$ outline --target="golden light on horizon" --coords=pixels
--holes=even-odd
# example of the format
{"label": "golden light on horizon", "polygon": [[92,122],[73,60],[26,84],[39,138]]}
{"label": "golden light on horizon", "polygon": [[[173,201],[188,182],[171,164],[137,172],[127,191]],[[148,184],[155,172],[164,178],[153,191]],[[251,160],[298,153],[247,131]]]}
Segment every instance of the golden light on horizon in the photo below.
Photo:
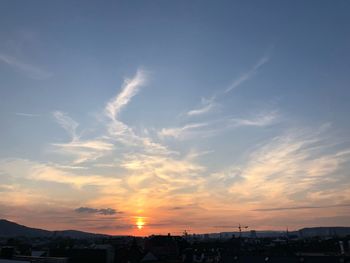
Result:
{"label": "golden light on horizon", "polygon": [[141,230],[144,226],[145,225],[144,218],[142,217],[136,217],[136,225],[139,230]]}

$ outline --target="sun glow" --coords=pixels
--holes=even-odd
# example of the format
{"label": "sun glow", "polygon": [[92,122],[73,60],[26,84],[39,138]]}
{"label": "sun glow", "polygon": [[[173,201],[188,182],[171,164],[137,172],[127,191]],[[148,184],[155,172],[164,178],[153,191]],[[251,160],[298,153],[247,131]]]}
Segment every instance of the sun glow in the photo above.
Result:
{"label": "sun glow", "polygon": [[137,217],[136,220],[136,225],[139,230],[141,230],[144,226],[145,225],[144,218],[142,217]]}

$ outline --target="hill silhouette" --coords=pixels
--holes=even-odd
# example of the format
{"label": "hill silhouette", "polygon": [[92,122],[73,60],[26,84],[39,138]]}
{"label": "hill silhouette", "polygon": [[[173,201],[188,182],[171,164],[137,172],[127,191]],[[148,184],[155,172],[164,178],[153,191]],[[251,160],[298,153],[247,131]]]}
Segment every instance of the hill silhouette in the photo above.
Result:
{"label": "hill silhouette", "polygon": [[28,227],[5,219],[0,219],[0,237],[15,237],[19,236],[34,237],[66,237],[82,239],[85,238],[93,238],[107,236],[107,235],[92,233],[74,230],[51,231],[42,229]]}
{"label": "hill silhouette", "polygon": [[[0,219],[0,237],[16,237],[20,236],[31,237],[67,237],[79,239],[91,238],[106,237],[110,235],[103,235],[105,234],[91,233],[82,231],[74,230],[70,230],[52,231],[41,229],[28,227],[5,219]],[[350,235],[350,227],[311,227],[307,228],[303,228],[299,230],[295,231],[289,232],[290,235],[295,235],[301,237],[329,236],[345,236]],[[257,231],[256,234],[257,237],[276,237],[285,235],[287,233],[280,231]],[[248,237],[251,235],[250,231],[242,231],[242,236]],[[221,234],[234,234],[237,236],[240,234],[237,232],[221,232]],[[220,236],[220,233],[211,233],[215,236]]]}

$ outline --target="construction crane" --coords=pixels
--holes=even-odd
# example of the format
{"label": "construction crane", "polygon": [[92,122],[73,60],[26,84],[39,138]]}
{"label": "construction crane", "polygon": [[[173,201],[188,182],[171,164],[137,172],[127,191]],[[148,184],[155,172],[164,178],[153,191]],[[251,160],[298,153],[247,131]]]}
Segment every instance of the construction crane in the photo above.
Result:
{"label": "construction crane", "polygon": [[243,229],[241,228],[246,229],[249,227],[247,226],[241,226],[241,224],[238,225],[239,233],[239,237],[241,237],[242,230]]}
{"label": "construction crane", "polygon": [[185,230],[187,229],[183,230],[183,236],[187,237],[188,236],[188,232],[191,232],[191,230]]}
{"label": "construction crane", "polygon": [[190,230],[184,230],[180,231],[172,232],[175,234],[181,234],[185,237],[187,237],[189,233],[187,233],[192,231]]}
{"label": "construction crane", "polygon": [[238,226],[214,226],[217,228],[232,228],[237,229],[238,227],[239,233],[239,237],[241,237],[242,229],[246,229],[249,227],[245,225],[242,226],[241,224],[238,224]]}

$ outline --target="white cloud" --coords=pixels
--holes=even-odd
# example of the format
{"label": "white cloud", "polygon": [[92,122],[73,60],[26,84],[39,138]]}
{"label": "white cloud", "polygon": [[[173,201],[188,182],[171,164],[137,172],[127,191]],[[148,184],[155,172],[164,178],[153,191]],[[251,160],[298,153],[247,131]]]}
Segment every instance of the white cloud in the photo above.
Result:
{"label": "white cloud", "polygon": [[75,159],[73,163],[78,164],[88,161],[93,161],[98,159],[102,157],[111,152],[114,148],[114,144],[110,143],[110,142],[99,139],[95,139],[93,140],[89,140],[81,141],[75,140],[71,142],[67,143],[53,143],[52,145],[58,148],[61,153],[70,155],[74,157]]}
{"label": "white cloud", "polygon": [[60,111],[56,111],[52,113],[58,123],[60,124],[60,126],[68,132],[72,139],[72,141],[78,140],[79,138],[76,133],[76,130],[79,125],[78,123],[71,118],[65,113]]}
{"label": "white cloud", "polygon": [[158,136],[161,138],[171,137],[176,139],[183,140],[193,138],[197,138],[210,137],[218,134],[222,132],[237,128],[246,126],[255,127],[263,127],[274,124],[278,118],[277,111],[271,111],[273,112],[261,113],[256,116],[252,118],[225,118],[217,120],[210,121],[203,123],[193,123],[187,124],[181,127],[163,128],[158,132]]}
{"label": "white cloud", "polygon": [[41,80],[45,79],[50,78],[53,74],[46,71],[33,65],[25,63],[19,60],[18,59],[8,55],[0,53],[0,61],[22,72],[29,77],[35,79]]}
{"label": "white cloud", "polygon": [[120,183],[120,179],[114,178],[98,175],[79,175],[73,172],[69,172],[52,165],[45,163],[41,163],[23,159],[0,159],[0,171],[10,176],[15,179],[23,178],[32,180],[37,181],[44,181],[72,185],[79,188],[85,186],[89,185],[96,186],[109,186]]}
{"label": "white cloud", "polygon": [[[284,207],[306,205],[317,205],[322,203],[327,196],[328,200],[340,200],[342,193],[333,192],[331,197],[325,194],[323,198],[319,192],[327,192],[331,189],[339,189],[346,186],[341,175],[344,171],[345,164],[350,162],[349,149],[329,151],[329,145],[323,141],[327,138],[318,131],[301,131],[295,130],[283,136],[278,136],[266,144],[260,147],[250,154],[247,161],[238,166],[230,169],[236,172],[222,173],[219,180],[229,180],[233,175],[234,180],[232,184],[227,184],[222,190],[220,194],[226,200],[253,205],[260,207],[275,207],[279,206]],[[217,176],[213,176],[209,187],[215,184],[215,180]],[[319,193],[316,198],[315,193]]]}
{"label": "white cloud", "polygon": [[98,138],[85,140],[81,140],[79,136],[76,133],[76,129],[80,125],[66,114],[60,111],[54,111],[53,115],[62,128],[68,132],[71,137],[71,141],[67,143],[52,143],[53,146],[57,148],[59,153],[66,154],[74,157],[75,159],[73,162],[74,165],[88,161],[93,161],[103,156],[112,151],[114,147],[113,143],[109,142],[105,139]]}
{"label": "white cloud", "polygon": [[120,93],[108,103],[105,108],[105,112],[106,116],[110,118],[111,121],[107,124],[109,137],[110,135],[112,140],[117,141],[125,145],[137,147],[142,151],[150,153],[167,154],[171,153],[165,146],[159,143],[155,142],[149,137],[141,136],[135,133],[134,130],[125,123],[118,119],[120,112],[130,101],[132,97],[136,95],[139,91],[141,86],[146,85],[147,77],[146,72],[142,70],[138,70],[136,74],[133,78],[125,80]]}
{"label": "white cloud", "polygon": [[53,112],[53,114],[57,122],[71,135],[72,139],[69,143],[54,143],[52,145],[59,149],[59,152],[65,154],[70,155],[75,157],[73,164],[75,165],[89,161],[94,161],[113,152],[116,144],[121,144],[122,147],[126,145],[128,150],[136,150],[140,152],[145,152],[151,154],[168,154],[172,153],[163,145],[153,141],[150,137],[145,136],[141,136],[135,133],[133,129],[119,119],[120,112],[138,92],[141,86],[146,84],[147,77],[145,72],[139,69],[133,78],[125,80],[119,93],[107,103],[105,108],[104,113],[108,118],[105,123],[108,134],[102,134],[98,137],[90,139],[81,140],[76,131],[79,124],[66,114],[60,111]]}
{"label": "white cloud", "polygon": [[[341,171],[350,161],[350,149],[339,150],[329,149],[319,132],[305,132],[295,131],[275,138],[263,145],[260,145],[242,161],[218,172],[209,173],[205,166],[200,164],[200,157],[212,151],[190,151],[187,155],[174,154],[164,145],[152,139],[153,132],[146,131],[139,135],[132,127],[120,120],[120,113],[145,84],[147,78],[144,72],[138,71],[134,77],[125,81],[119,94],[107,103],[104,112],[104,124],[107,130],[97,136],[82,139],[77,133],[78,123],[63,112],[57,111],[52,114],[56,120],[72,137],[68,143],[52,143],[61,153],[75,157],[72,164],[42,163],[16,159],[11,161],[0,162],[0,177],[4,174],[26,179],[22,187],[29,190],[25,200],[41,200],[44,195],[32,196],[36,189],[33,185],[56,183],[79,199],[83,188],[90,192],[89,198],[84,197],[92,206],[105,205],[105,207],[119,206],[129,214],[143,212],[153,215],[158,211],[157,206],[165,207],[175,203],[177,207],[194,203],[202,204],[210,211],[200,215],[198,219],[213,218],[219,213],[230,220],[235,216],[270,207],[288,207],[306,205],[314,206],[326,199],[345,201],[349,199],[349,182]],[[242,118],[228,117],[200,123],[189,123],[180,127],[162,128],[158,133],[158,137],[169,137],[179,139],[197,138],[215,134],[240,127],[250,127],[254,129],[274,124],[280,118],[277,111],[265,112]],[[202,99],[202,107],[188,112],[189,116],[201,115],[212,110],[215,105],[214,99]],[[2,190],[12,190],[17,198],[25,191],[7,183]],[[252,72],[257,70],[268,61],[267,57],[256,64]],[[102,163],[93,162],[85,167],[76,164],[97,160],[99,157]],[[62,201],[58,199],[49,204],[56,204]],[[327,124],[320,130],[327,132]],[[299,195],[306,195],[302,202]],[[169,216],[159,213],[163,219]],[[72,191],[67,185],[76,187]],[[238,85],[249,78],[242,79]],[[112,175],[104,176],[106,171]],[[98,193],[89,190],[98,189]],[[235,212],[232,207],[240,211]]]}
{"label": "white cloud", "polygon": [[195,149],[191,149],[186,156],[186,159],[190,160],[194,160],[198,158],[199,157],[209,154],[213,153],[215,151],[210,150],[204,151],[198,151]]}
{"label": "white cloud", "polygon": [[235,127],[250,126],[262,127],[270,125],[274,123],[278,117],[278,115],[276,111],[272,111],[274,112],[262,113],[260,114],[254,118],[250,119],[234,118],[230,119],[230,121],[231,125],[235,126]]}
{"label": "white cloud", "polygon": [[183,139],[188,137],[197,130],[206,126],[208,126],[208,123],[195,123],[193,124],[188,124],[182,127],[172,128],[164,128],[157,134],[161,137],[171,137],[179,139]]}
{"label": "white cloud", "polygon": [[23,117],[40,117],[40,114],[25,113],[21,112],[16,112],[15,115]]}
{"label": "white cloud", "polygon": [[209,112],[214,109],[214,108],[216,105],[215,101],[215,97],[213,97],[209,99],[202,98],[201,104],[202,102],[202,107],[195,109],[192,110],[187,112],[187,115],[192,116],[201,115]]}
{"label": "white cloud", "polygon": [[265,55],[261,58],[260,58],[258,62],[248,71],[242,74],[240,77],[233,81],[233,82],[225,91],[226,93],[236,88],[253,77],[261,67],[267,63],[270,59],[270,57],[269,55]]}
{"label": "white cloud", "polygon": [[166,200],[173,198],[178,195],[184,195],[183,189],[189,187],[197,188],[204,179],[197,175],[205,171],[205,167],[197,164],[187,159],[178,158],[180,159],[165,156],[141,154],[129,154],[124,156],[121,166],[128,170],[128,176],[124,179],[125,187],[130,190],[130,194],[134,192],[135,196],[144,200],[148,200],[152,203],[156,202],[157,205]]}
{"label": "white cloud", "polygon": [[131,79],[126,79],[123,84],[121,92],[107,104],[105,109],[106,115],[112,119],[113,121],[116,120],[122,108],[126,106],[130,101],[132,97],[136,95],[138,93],[139,89],[142,85],[145,85],[147,78],[146,73],[142,70],[138,70],[135,76]]}

